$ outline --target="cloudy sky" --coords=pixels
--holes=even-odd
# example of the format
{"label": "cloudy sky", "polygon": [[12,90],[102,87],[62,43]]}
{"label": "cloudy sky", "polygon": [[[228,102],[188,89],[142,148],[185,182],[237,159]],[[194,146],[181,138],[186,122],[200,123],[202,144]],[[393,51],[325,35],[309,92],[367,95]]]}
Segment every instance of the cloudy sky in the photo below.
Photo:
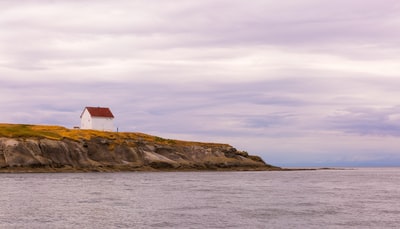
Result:
{"label": "cloudy sky", "polygon": [[89,1],[28,0],[22,1],[0,0],[0,122],[9,123],[52,124],[70,127],[79,125],[79,115],[85,106],[109,106],[116,117],[115,122],[120,131],[142,132],[168,138],[229,143],[239,149],[262,156],[265,161],[279,166],[348,165],[400,165],[400,0],[282,0],[200,0],[141,0]]}

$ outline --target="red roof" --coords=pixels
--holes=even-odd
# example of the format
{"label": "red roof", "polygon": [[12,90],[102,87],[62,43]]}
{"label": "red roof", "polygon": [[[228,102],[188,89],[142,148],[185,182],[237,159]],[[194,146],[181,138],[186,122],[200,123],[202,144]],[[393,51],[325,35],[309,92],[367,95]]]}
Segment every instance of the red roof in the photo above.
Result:
{"label": "red roof", "polygon": [[89,113],[92,117],[101,117],[110,118],[114,118],[114,116],[109,108],[105,107],[87,107],[83,110],[85,111],[87,109]]}

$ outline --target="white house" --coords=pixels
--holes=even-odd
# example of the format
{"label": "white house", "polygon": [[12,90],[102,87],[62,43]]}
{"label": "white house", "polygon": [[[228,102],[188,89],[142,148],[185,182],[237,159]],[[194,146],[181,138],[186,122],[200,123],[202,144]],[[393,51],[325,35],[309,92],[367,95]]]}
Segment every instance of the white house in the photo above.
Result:
{"label": "white house", "polygon": [[81,129],[89,129],[107,131],[113,131],[114,129],[114,123],[113,125],[114,116],[109,108],[105,107],[85,107],[80,117],[81,119]]}

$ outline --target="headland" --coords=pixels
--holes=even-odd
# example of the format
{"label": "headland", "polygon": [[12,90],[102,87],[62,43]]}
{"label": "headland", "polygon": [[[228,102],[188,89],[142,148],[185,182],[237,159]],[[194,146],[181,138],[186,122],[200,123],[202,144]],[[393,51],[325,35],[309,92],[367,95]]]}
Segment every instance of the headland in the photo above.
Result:
{"label": "headland", "polygon": [[252,171],[281,170],[281,168],[267,164],[259,156],[251,155],[244,151],[237,150],[232,146],[227,144],[196,142],[167,139],[142,133],[122,132],[108,132],[92,130],[70,129],[59,126],[16,124],[0,124],[0,172],[107,172],[130,171]]}

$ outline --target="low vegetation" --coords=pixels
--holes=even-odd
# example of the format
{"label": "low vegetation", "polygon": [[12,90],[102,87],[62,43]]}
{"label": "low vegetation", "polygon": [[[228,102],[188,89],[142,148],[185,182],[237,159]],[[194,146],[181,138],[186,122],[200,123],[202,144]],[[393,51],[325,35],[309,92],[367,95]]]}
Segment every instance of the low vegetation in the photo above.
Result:
{"label": "low vegetation", "polygon": [[74,129],[70,129],[60,126],[40,125],[18,124],[0,124],[0,137],[19,138],[45,138],[55,140],[69,139],[74,141],[87,140],[94,138],[100,138],[112,140],[115,142],[121,141],[132,140],[139,142],[160,143],[164,145],[190,145],[213,146],[227,146],[226,144],[208,143],[193,142],[168,139],[141,133],[129,132],[113,132],[90,130]]}

